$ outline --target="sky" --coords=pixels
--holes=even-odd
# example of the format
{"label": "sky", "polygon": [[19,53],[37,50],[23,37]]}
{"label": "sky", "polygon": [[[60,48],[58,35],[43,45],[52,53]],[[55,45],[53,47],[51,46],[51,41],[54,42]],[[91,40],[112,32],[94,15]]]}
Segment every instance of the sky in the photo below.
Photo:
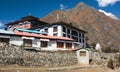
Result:
{"label": "sky", "polygon": [[30,15],[28,14],[33,14],[31,15],[39,18],[41,18],[45,16],[53,11],[57,9],[61,10],[64,9],[66,10],[72,8],[78,4],[79,2],[83,2],[99,11],[104,13],[105,15],[110,16],[110,17],[115,19],[120,20],[120,0],[0,0],[0,27],[4,27],[4,24],[18,20],[23,17]]}

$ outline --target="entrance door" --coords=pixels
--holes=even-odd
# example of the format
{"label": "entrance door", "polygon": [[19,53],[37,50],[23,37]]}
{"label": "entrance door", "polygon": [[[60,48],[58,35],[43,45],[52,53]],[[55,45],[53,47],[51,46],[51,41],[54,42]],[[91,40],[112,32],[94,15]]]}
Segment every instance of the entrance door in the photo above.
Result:
{"label": "entrance door", "polygon": [[78,63],[82,65],[89,65],[89,51],[85,49],[81,49],[77,51],[77,53]]}

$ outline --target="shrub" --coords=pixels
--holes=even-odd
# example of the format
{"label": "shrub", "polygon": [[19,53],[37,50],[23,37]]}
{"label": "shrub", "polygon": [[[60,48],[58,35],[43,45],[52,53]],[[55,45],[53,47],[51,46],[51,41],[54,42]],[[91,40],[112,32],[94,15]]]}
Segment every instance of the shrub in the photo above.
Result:
{"label": "shrub", "polygon": [[102,52],[109,53],[115,53],[120,51],[114,48],[106,47],[107,48],[103,48],[102,51]]}
{"label": "shrub", "polygon": [[119,53],[118,59],[119,67],[120,65],[120,55]]}
{"label": "shrub", "polygon": [[96,45],[95,43],[91,43],[90,46],[91,47],[92,46],[94,50]]}
{"label": "shrub", "polygon": [[114,69],[113,61],[110,57],[110,59],[107,64],[107,68],[108,67],[112,69]]}
{"label": "shrub", "polygon": [[120,56],[119,54],[118,60],[120,63]]}

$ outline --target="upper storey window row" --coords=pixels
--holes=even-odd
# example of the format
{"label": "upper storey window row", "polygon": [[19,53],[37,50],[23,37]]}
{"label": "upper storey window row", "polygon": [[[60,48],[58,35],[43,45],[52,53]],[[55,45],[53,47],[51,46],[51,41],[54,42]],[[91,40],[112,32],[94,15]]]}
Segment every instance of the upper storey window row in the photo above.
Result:
{"label": "upper storey window row", "polygon": [[74,36],[78,36],[79,32],[78,34],[78,31],[68,28],[64,26],[62,26],[63,30],[63,33],[68,34],[72,34]]}
{"label": "upper storey window row", "polygon": [[58,30],[57,26],[53,27],[53,32],[57,32]]}
{"label": "upper storey window row", "polygon": [[78,36],[78,32],[74,30],[72,30],[72,35],[74,36]]}
{"label": "upper storey window row", "polygon": [[23,21],[25,22],[21,22],[17,24],[10,25],[9,24],[8,29],[12,30],[16,28],[29,28],[29,25],[27,25],[31,23],[28,21]]}
{"label": "upper storey window row", "polygon": [[65,26],[61,26],[63,27],[63,32],[67,33],[66,32],[66,27]]}

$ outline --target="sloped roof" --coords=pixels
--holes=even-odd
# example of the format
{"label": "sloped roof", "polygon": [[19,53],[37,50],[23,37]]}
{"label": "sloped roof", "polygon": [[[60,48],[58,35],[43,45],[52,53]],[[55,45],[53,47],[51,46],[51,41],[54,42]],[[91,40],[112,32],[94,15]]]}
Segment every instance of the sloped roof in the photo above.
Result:
{"label": "sloped roof", "polygon": [[31,20],[35,20],[39,22],[41,22],[45,24],[49,24],[45,22],[39,20],[39,18],[29,15],[30,16],[26,16],[20,19],[13,22],[11,22],[5,25],[9,25],[16,24],[22,22]]}
{"label": "sloped roof", "polygon": [[61,25],[69,27],[73,29],[75,29],[79,31],[81,31],[85,33],[86,33],[88,32],[81,29],[79,29],[75,27],[70,24],[66,23],[62,21],[58,22],[57,22],[49,24],[36,27],[30,28],[32,29],[36,29],[40,28],[47,27],[55,25]]}
{"label": "sloped roof", "polygon": [[16,30],[24,32],[36,33],[39,34],[48,34],[45,32],[43,32],[35,30],[29,30],[20,28],[16,28]]}
{"label": "sloped roof", "polygon": [[51,39],[64,40],[73,41],[73,39],[64,37],[52,36],[47,36],[40,34],[36,34],[24,32],[16,32],[15,30],[14,34],[16,35],[23,36],[35,37],[42,38]]}
{"label": "sloped roof", "polygon": [[0,33],[9,34],[14,34],[13,31],[9,30],[0,29]]}
{"label": "sloped roof", "polygon": [[42,38],[51,39],[64,40],[73,41],[73,39],[65,37],[52,36],[48,36],[40,34],[37,34],[25,32],[14,31],[14,32],[9,30],[9,31],[1,29],[0,30],[0,34],[14,35],[23,36],[33,37]]}

